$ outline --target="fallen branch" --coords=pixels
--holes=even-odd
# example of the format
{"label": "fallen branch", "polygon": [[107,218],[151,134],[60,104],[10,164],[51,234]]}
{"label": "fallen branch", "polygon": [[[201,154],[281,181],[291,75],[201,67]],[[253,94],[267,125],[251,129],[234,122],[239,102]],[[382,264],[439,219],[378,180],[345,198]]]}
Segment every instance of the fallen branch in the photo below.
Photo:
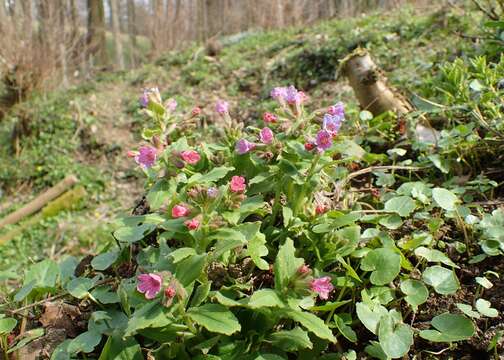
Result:
{"label": "fallen branch", "polygon": [[64,179],[54,186],[38,196],[30,202],[21,208],[5,217],[4,219],[0,220],[0,228],[10,224],[14,224],[18,222],[24,218],[36,212],[45,206],[47,203],[56,198],[66,191],[69,188],[78,182],[78,179],[73,175],[69,175]]}

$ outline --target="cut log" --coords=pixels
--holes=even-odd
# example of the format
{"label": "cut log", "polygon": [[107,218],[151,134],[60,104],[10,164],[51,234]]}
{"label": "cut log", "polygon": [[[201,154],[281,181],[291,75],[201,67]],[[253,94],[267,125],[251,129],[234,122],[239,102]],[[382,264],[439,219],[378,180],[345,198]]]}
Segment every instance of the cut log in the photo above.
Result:
{"label": "cut log", "polygon": [[54,186],[38,196],[30,202],[21,208],[5,217],[5,218],[0,220],[0,228],[10,224],[14,224],[26,217],[38,211],[42,208],[49,202],[59,196],[72,186],[78,182],[78,179],[73,175],[69,175],[64,179]]}
{"label": "cut log", "polygon": [[353,89],[362,109],[368,110],[375,116],[388,111],[396,112],[399,116],[404,115],[412,110],[411,105],[398,94],[393,91],[387,84],[387,79],[380,71],[368,52],[363,49],[357,49],[345,58],[342,62],[340,68],[340,74],[346,76]]}
{"label": "cut log", "polygon": [[[362,109],[370,111],[375,116],[379,115],[385,112],[390,111],[395,112],[404,124],[404,117],[414,109],[412,105],[403,97],[387,85],[387,79],[374,62],[367,51],[359,48],[354,51],[342,60],[339,70],[339,74],[347,77],[351,86],[353,89]],[[435,145],[439,137],[439,132],[431,127],[428,120],[425,117],[421,116],[414,129],[410,129],[410,134],[418,141]]]}

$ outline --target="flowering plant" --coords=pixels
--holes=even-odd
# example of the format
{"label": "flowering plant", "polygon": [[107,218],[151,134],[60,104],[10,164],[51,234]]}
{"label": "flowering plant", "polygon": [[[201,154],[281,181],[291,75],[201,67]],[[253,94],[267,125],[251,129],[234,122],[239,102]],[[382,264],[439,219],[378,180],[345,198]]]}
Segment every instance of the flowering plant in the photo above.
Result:
{"label": "flowering plant", "polygon": [[[146,89],[140,99],[144,114],[150,119],[142,134],[143,143],[127,153],[147,177],[144,210],[119,220],[113,234],[116,242],[77,271],[61,272],[60,283],[75,299],[90,301],[93,312],[89,318],[87,331],[61,344],[55,352],[66,359],[81,353],[93,353],[103,359],[142,356],[142,347],[151,357],[160,358],[271,359],[287,359],[289,355],[311,359],[320,356],[330,359],[346,350],[349,356],[358,340],[354,327],[369,332],[376,338],[365,347],[366,352],[386,358],[398,358],[405,355],[413,343],[413,328],[404,322],[399,306],[410,307],[407,316],[427,300],[429,284],[437,294],[452,294],[460,287],[455,272],[447,267],[426,265],[432,261],[454,266],[446,256],[427,247],[428,236],[413,237],[406,245],[397,245],[386,230],[395,230],[417,211],[444,211],[451,216],[459,200],[449,190],[407,180],[396,191],[389,188],[395,176],[377,172],[381,190],[374,188],[358,199],[348,188],[352,178],[369,172],[358,167],[371,164],[384,157],[360,146],[358,136],[345,135],[345,111],[342,103],[311,111],[307,95],[292,86],[273,88],[271,95],[278,105],[274,112],[265,113],[255,126],[244,127],[233,116],[233,108],[222,99],[214,105],[212,119],[221,131],[213,133],[201,126],[203,110],[197,107],[186,113],[179,111],[174,100],[163,101],[157,88]],[[448,319],[465,330],[461,336],[433,335],[432,330],[422,330],[419,334],[423,339],[438,341],[469,338],[475,330],[472,323],[460,314]],[[48,288],[46,283],[28,282],[15,296],[15,301],[34,300]],[[395,165],[367,168],[410,173],[417,167]],[[384,209],[375,209],[377,202],[383,192]],[[411,279],[406,275],[421,270],[424,274]],[[402,153],[399,148],[389,157],[394,161]],[[48,260],[41,267],[58,267]]]}

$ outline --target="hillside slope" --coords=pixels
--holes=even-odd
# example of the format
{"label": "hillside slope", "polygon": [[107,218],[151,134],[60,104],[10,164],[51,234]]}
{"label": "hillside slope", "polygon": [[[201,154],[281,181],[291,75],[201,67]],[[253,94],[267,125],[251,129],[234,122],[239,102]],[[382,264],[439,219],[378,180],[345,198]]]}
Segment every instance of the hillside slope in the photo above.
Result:
{"label": "hillside slope", "polygon": [[[218,97],[230,100],[233,117],[247,123],[259,119],[263,111],[274,108],[273,101],[262,102],[261,108],[255,107],[256,99],[267,99],[272,86],[292,84],[309,92],[313,106],[326,106],[340,100],[346,102],[349,115],[355,116],[359,110],[351,89],[344,79],[336,79],[339,61],[357,46],[368,49],[389,78],[391,84],[411,99],[414,94],[430,97],[433,93],[429,84],[439,74],[439,68],[445,61],[481,52],[480,45],[456,34],[473,34],[478,27],[480,14],[468,8],[435,8],[423,13],[408,8],[391,14],[380,13],[349,19],[328,21],[309,28],[296,28],[272,32],[249,32],[223,39],[223,51],[214,57],[206,56],[204,48],[196,45],[181,52],[173,52],[142,68],[123,73],[101,74],[93,81],[68,90],[39,95],[13,109],[9,117],[0,124],[0,157],[2,164],[0,171],[0,214],[7,214],[32,198],[37,193],[71,173],[77,174],[88,193],[86,200],[73,211],[48,218],[0,248],[4,269],[48,256],[68,252],[76,254],[92,252],[110,237],[106,222],[129,210],[143,192],[131,162],[124,154],[138,142],[142,119],[138,114],[138,96],[142,87],[159,86],[164,97],[174,97],[183,111],[189,111],[195,105],[202,107],[208,121],[212,121],[213,104]],[[13,146],[12,131],[24,121],[29,124],[27,134],[22,137],[17,148]]]}

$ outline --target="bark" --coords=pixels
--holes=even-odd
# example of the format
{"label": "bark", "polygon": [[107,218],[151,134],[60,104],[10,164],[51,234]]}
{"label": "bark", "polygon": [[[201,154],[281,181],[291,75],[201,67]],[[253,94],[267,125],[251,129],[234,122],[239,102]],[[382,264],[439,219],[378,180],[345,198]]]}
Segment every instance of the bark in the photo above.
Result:
{"label": "bark", "polygon": [[133,68],[136,64],[136,53],[137,43],[136,38],[137,34],[136,23],[136,13],[134,0],[127,0],[127,8],[128,30],[130,41],[130,61]]}
{"label": "bark", "polygon": [[60,29],[58,37],[59,37],[59,54],[61,67],[62,81],[62,87],[68,87],[68,79],[67,75],[68,71],[67,56],[67,52],[66,45],[67,47],[66,34],[66,11],[65,0],[59,0],[58,3],[59,29]]}
{"label": "bark", "polygon": [[21,5],[23,13],[23,30],[25,35],[28,36],[28,34],[32,35],[33,29],[32,25],[33,21],[33,18],[31,0],[22,0]]}
{"label": "bark", "polygon": [[106,64],[107,60],[106,50],[105,23],[103,0],[87,0],[88,18],[88,33],[87,37],[88,57],[91,63],[93,63],[90,58],[95,57],[95,63],[102,65]]}
{"label": "bark", "polygon": [[118,0],[109,0],[110,7],[111,13],[112,27],[115,46],[116,64],[120,70],[124,70],[125,67],[124,62],[122,40],[121,42],[120,26],[119,19],[120,9]]}
{"label": "bark", "polygon": [[383,76],[367,51],[359,49],[348,56],[342,63],[341,74],[346,75],[362,108],[370,111],[375,116],[387,111],[393,111],[398,113],[398,115],[404,115],[412,110],[411,106],[397,94],[387,86],[385,76]]}

